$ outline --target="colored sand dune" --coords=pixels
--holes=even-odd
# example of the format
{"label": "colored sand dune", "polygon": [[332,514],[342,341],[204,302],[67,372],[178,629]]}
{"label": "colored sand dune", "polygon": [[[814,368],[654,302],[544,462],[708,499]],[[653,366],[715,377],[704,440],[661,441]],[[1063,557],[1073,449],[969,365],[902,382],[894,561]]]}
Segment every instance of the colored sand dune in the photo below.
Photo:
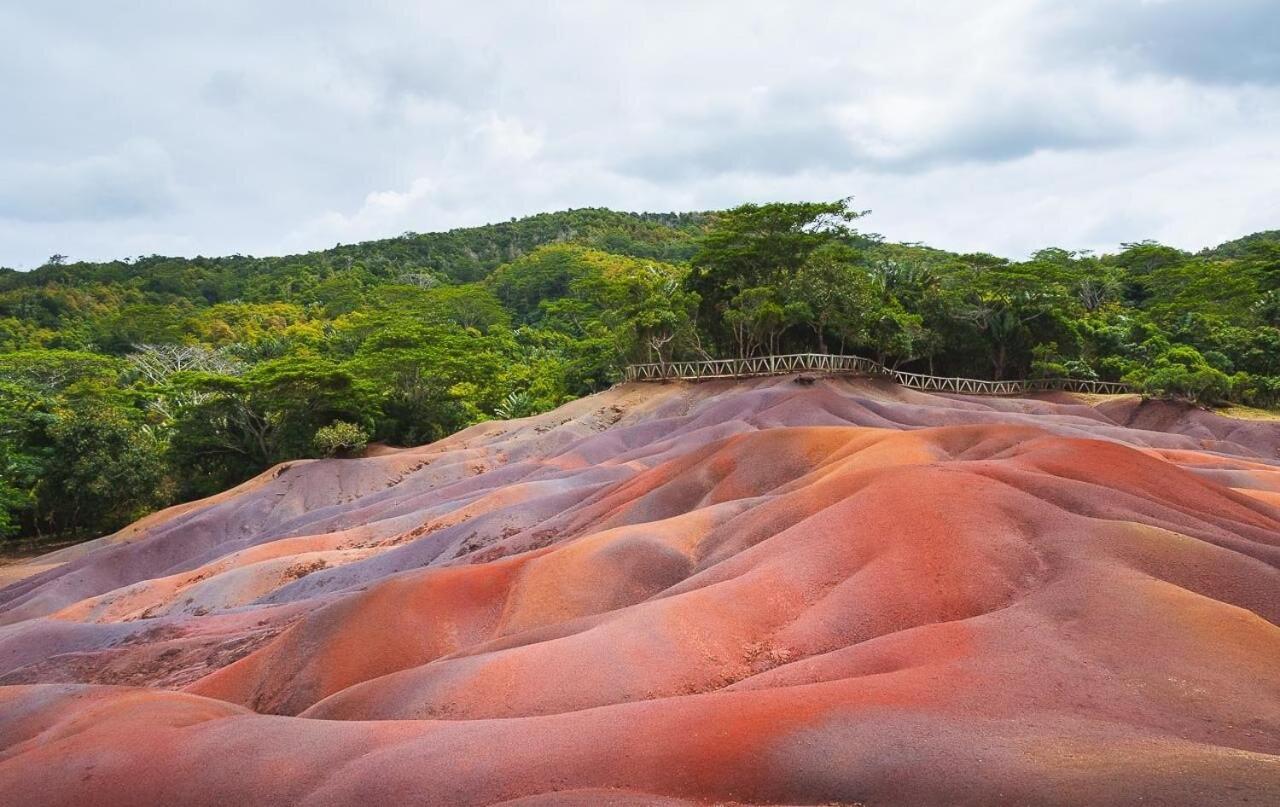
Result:
{"label": "colored sand dune", "polygon": [[876,381],[767,379],[750,382],[621,386],[532,419],[484,424],[429,446],[354,459],[293,462],[212,499],[158,513],[117,534],[8,568],[0,598],[0,802],[7,804],[906,804],[1280,804],[1280,427],[1126,396],[1092,406],[1063,393],[1032,399],[987,399],[914,392]]}

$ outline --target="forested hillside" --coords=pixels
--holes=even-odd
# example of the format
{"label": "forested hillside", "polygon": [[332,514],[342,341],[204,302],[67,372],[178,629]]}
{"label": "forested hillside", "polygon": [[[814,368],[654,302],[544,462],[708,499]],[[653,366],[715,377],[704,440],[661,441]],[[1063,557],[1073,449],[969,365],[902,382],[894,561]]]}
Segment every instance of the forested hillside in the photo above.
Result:
{"label": "forested hillside", "polygon": [[1268,407],[1280,403],[1280,232],[1260,233],[1196,254],[1144,241],[1103,257],[1050,248],[1023,262],[883,241],[854,229],[859,214],[843,202],[747,206],[716,214],[626,214],[588,208],[438,234],[416,234],[281,258],[142,258],[101,263],[73,263],[58,255],[33,272],[0,271],[0,534],[20,537],[101,535],[157,507],[222,490],[284,459],[357,453],[372,439],[402,446],[433,440],[480,420],[531,415],[614,383],[626,362],[808,350],[859,353],[902,368],[973,377],[1063,376],[1131,381],[1154,395],[1175,395],[1208,404],[1232,400]]}

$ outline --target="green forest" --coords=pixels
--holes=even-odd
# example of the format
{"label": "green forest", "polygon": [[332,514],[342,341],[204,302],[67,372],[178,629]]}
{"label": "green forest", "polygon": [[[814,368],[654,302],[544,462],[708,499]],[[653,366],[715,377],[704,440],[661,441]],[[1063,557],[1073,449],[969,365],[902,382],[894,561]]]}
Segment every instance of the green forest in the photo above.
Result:
{"label": "green forest", "polygon": [[532,415],[616,383],[626,363],[808,351],[855,353],[906,370],[982,378],[1065,377],[1128,381],[1149,395],[1175,397],[1207,406],[1233,402],[1268,408],[1280,406],[1280,230],[1255,234],[1196,254],[1145,241],[1104,256],[1048,247],[1021,261],[886,241],[857,227],[863,212],[844,201],[750,205],[711,213],[637,214],[581,209],[436,234],[415,234],[287,257],[174,258],[151,256],[101,263],[73,262],[58,254],[31,272],[0,269],[0,535],[10,541],[65,540],[106,534],[157,508],[218,492],[287,459],[359,454],[370,441],[406,446],[432,441],[479,421]]}

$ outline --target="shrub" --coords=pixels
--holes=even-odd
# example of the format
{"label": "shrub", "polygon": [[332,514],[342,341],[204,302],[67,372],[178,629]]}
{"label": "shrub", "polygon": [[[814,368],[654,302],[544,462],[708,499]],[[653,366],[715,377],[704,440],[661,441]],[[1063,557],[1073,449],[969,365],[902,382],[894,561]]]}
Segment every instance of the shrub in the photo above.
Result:
{"label": "shrub", "polygon": [[1143,385],[1144,391],[1152,395],[1177,398],[1204,405],[1217,404],[1225,399],[1230,389],[1230,380],[1224,373],[1213,368],[1190,368],[1174,365],[1154,371],[1148,375]]}
{"label": "shrub", "polygon": [[1177,345],[1165,350],[1153,363],[1149,370],[1135,372],[1128,378],[1140,385],[1145,394],[1154,396],[1175,398],[1203,405],[1213,405],[1226,399],[1231,392],[1232,380],[1223,372],[1211,366],[1200,352],[1189,346]]}
{"label": "shrub", "polygon": [[323,457],[348,457],[359,453],[364,450],[368,443],[368,434],[358,424],[342,421],[336,421],[317,430],[313,440],[314,447]]}
{"label": "shrub", "polygon": [[533,398],[527,391],[511,391],[495,409],[495,416],[499,419],[505,420],[522,418],[535,414],[538,410]]}

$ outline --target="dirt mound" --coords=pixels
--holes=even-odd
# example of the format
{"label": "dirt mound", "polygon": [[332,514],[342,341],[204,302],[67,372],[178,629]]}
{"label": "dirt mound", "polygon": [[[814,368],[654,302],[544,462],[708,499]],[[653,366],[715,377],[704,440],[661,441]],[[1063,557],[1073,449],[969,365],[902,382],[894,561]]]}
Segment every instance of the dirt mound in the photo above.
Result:
{"label": "dirt mound", "polygon": [[744,383],[625,385],[535,418],[481,425],[432,446],[279,468],[229,494],[153,517],[135,528],[52,560],[0,593],[0,789],[21,804],[352,804],[731,804],[1278,803],[1280,795],[1280,426],[1128,399],[1091,406],[1076,398],[986,399],[931,395],[876,382],[774,378]]}
{"label": "dirt mound", "polygon": [[1188,403],[1162,400],[1144,400],[1136,396],[1126,396],[1116,400],[1099,403],[1097,409],[1115,422],[1129,428],[1180,434],[1199,440],[1202,446],[1211,450],[1222,450],[1226,447],[1235,452],[1246,452],[1272,459],[1280,458],[1280,421],[1260,421],[1242,420],[1223,416]]}

